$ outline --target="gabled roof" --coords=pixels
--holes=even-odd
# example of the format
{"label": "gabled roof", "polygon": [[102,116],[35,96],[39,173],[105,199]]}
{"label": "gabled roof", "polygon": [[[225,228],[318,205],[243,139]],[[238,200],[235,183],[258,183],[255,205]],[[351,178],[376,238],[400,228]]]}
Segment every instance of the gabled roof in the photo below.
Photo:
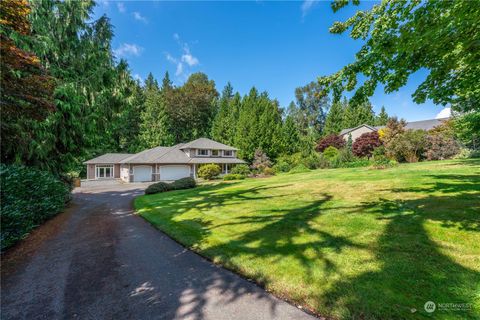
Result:
{"label": "gabled roof", "polygon": [[[417,121],[409,122],[406,123],[405,129],[420,130],[425,130],[427,131],[432,129],[437,126],[442,124],[445,121],[449,119],[450,118],[442,118],[440,119],[434,119]],[[380,129],[386,127],[384,126],[377,126],[373,127],[366,124],[361,125],[354,128],[343,129],[340,133],[339,135],[344,135],[353,131],[363,126],[367,127],[373,131],[377,131]]]}
{"label": "gabled roof", "polygon": [[362,127],[366,127],[372,130],[372,131],[376,131],[378,130],[374,127],[370,126],[366,124],[364,124],[357,126],[357,127],[345,129],[342,130],[339,135],[344,135],[349,133]]}
{"label": "gabled roof", "polygon": [[119,163],[187,163],[190,159],[184,152],[179,149],[183,144],[178,144],[172,147],[156,147],[151,149],[145,150],[123,160]]}
{"label": "gabled roof", "polygon": [[108,153],[92,159],[84,162],[84,164],[109,164],[118,163],[124,159],[128,158],[128,157],[132,156],[132,154],[118,153]]}
{"label": "gabled roof", "polygon": [[218,142],[217,142],[207,138],[199,138],[183,145],[180,149],[208,149],[227,150],[239,150],[235,148]]}

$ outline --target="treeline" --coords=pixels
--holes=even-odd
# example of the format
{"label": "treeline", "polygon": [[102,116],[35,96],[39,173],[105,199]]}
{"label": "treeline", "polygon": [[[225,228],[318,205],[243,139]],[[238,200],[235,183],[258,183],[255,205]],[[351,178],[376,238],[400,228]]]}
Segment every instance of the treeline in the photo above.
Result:
{"label": "treeline", "polygon": [[25,1],[7,0],[1,2],[1,61],[2,65],[1,84],[1,102],[2,114],[1,133],[2,163],[27,165],[50,171],[57,175],[84,170],[82,161],[107,152],[135,152],[160,145],[169,146],[201,137],[208,137],[239,148],[241,157],[251,162],[256,149],[260,148],[273,160],[282,155],[300,152],[313,153],[316,142],[322,136],[364,123],[384,125],[389,117],[384,110],[376,117],[370,104],[352,105],[345,100],[333,104],[320,93],[325,90],[316,81],[295,90],[295,100],[286,109],[265,93],[253,88],[243,97],[228,84],[219,95],[213,80],[201,73],[192,74],[183,85],[174,86],[167,73],[160,83],[150,74],[143,84],[134,79],[125,60],[117,61],[111,47],[113,28],[108,18],[103,16],[96,20],[92,19],[94,1]]}

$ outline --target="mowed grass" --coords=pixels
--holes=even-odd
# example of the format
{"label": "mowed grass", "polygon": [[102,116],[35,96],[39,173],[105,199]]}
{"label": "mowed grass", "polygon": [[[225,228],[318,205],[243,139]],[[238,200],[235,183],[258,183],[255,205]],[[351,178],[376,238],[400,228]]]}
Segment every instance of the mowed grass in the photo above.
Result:
{"label": "mowed grass", "polygon": [[[277,295],[290,300],[321,315],[334,318],[377,319],[419,318],[450,319],[480,318],[480,160],[469,159],[404,164],[395,168],[380,170],[361,168],[320,170],[297,174],[285,174],[263,179],[249,179],[239,182],[209,184],[193,189],[139,197],[134,201],[138,213],[158,228],[185,245],[205,256],[258,282]],[[462,310],[440,310],[439,303],[463,303]],[[431,314],[424,311],[425,301],[437,302],[437,310]]]}

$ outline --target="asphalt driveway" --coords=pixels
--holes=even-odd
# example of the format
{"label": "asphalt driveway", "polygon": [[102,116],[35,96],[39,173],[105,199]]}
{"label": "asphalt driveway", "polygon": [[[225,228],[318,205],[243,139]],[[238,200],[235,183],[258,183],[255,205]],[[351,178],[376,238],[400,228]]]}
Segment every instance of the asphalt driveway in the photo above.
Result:
{"label": "asphalt driveway", "polygon": [[146,185],[118,185],[75,190],[72,203],[67,210],[38,229],[25,241],[2,257],[1,315],[3,319],[210,319],[316,319],[297,308],[272,296],[253,284],[222,268],[216,266],[181,246],[137,216],[133,214],[131,204],[134,197],[142,193]]}

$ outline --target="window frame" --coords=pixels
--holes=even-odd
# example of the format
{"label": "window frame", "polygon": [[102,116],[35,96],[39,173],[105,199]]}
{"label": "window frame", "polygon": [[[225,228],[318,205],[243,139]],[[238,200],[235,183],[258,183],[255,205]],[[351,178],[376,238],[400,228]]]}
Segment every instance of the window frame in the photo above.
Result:
{"label": "window frame", "polygon": [[[219,157],[220,155],[220,150],[214,149],[212,149],[210,154],[212,155],[210,156]],[[216,154],[213,153],[215,152]]]}
{"label": "window frame", "polygon": [[[223,152],[223,156],[226,157],[233,157],[234,155],[234,154],[233,150],[224,150]],[[231,154],[226,154],[227,152]]]}
{"label": "window frame", "polygon": [[[114,178],[114,165],[112,164],[101,164],[95,166],[95,179],[109,179]],[[107,169],[109,169],[109,174],[107,177]],[[103,175],[102,177],[102,173],[103,171]]]}
{"label": "window frame", "polygon": [[[210,150],[208,149],[197,149],[196,152],[197,156],[204,157],[208,157],[210,154]],[[205,154],[200,154],[200,151],[204,151],[207,153]]]}

